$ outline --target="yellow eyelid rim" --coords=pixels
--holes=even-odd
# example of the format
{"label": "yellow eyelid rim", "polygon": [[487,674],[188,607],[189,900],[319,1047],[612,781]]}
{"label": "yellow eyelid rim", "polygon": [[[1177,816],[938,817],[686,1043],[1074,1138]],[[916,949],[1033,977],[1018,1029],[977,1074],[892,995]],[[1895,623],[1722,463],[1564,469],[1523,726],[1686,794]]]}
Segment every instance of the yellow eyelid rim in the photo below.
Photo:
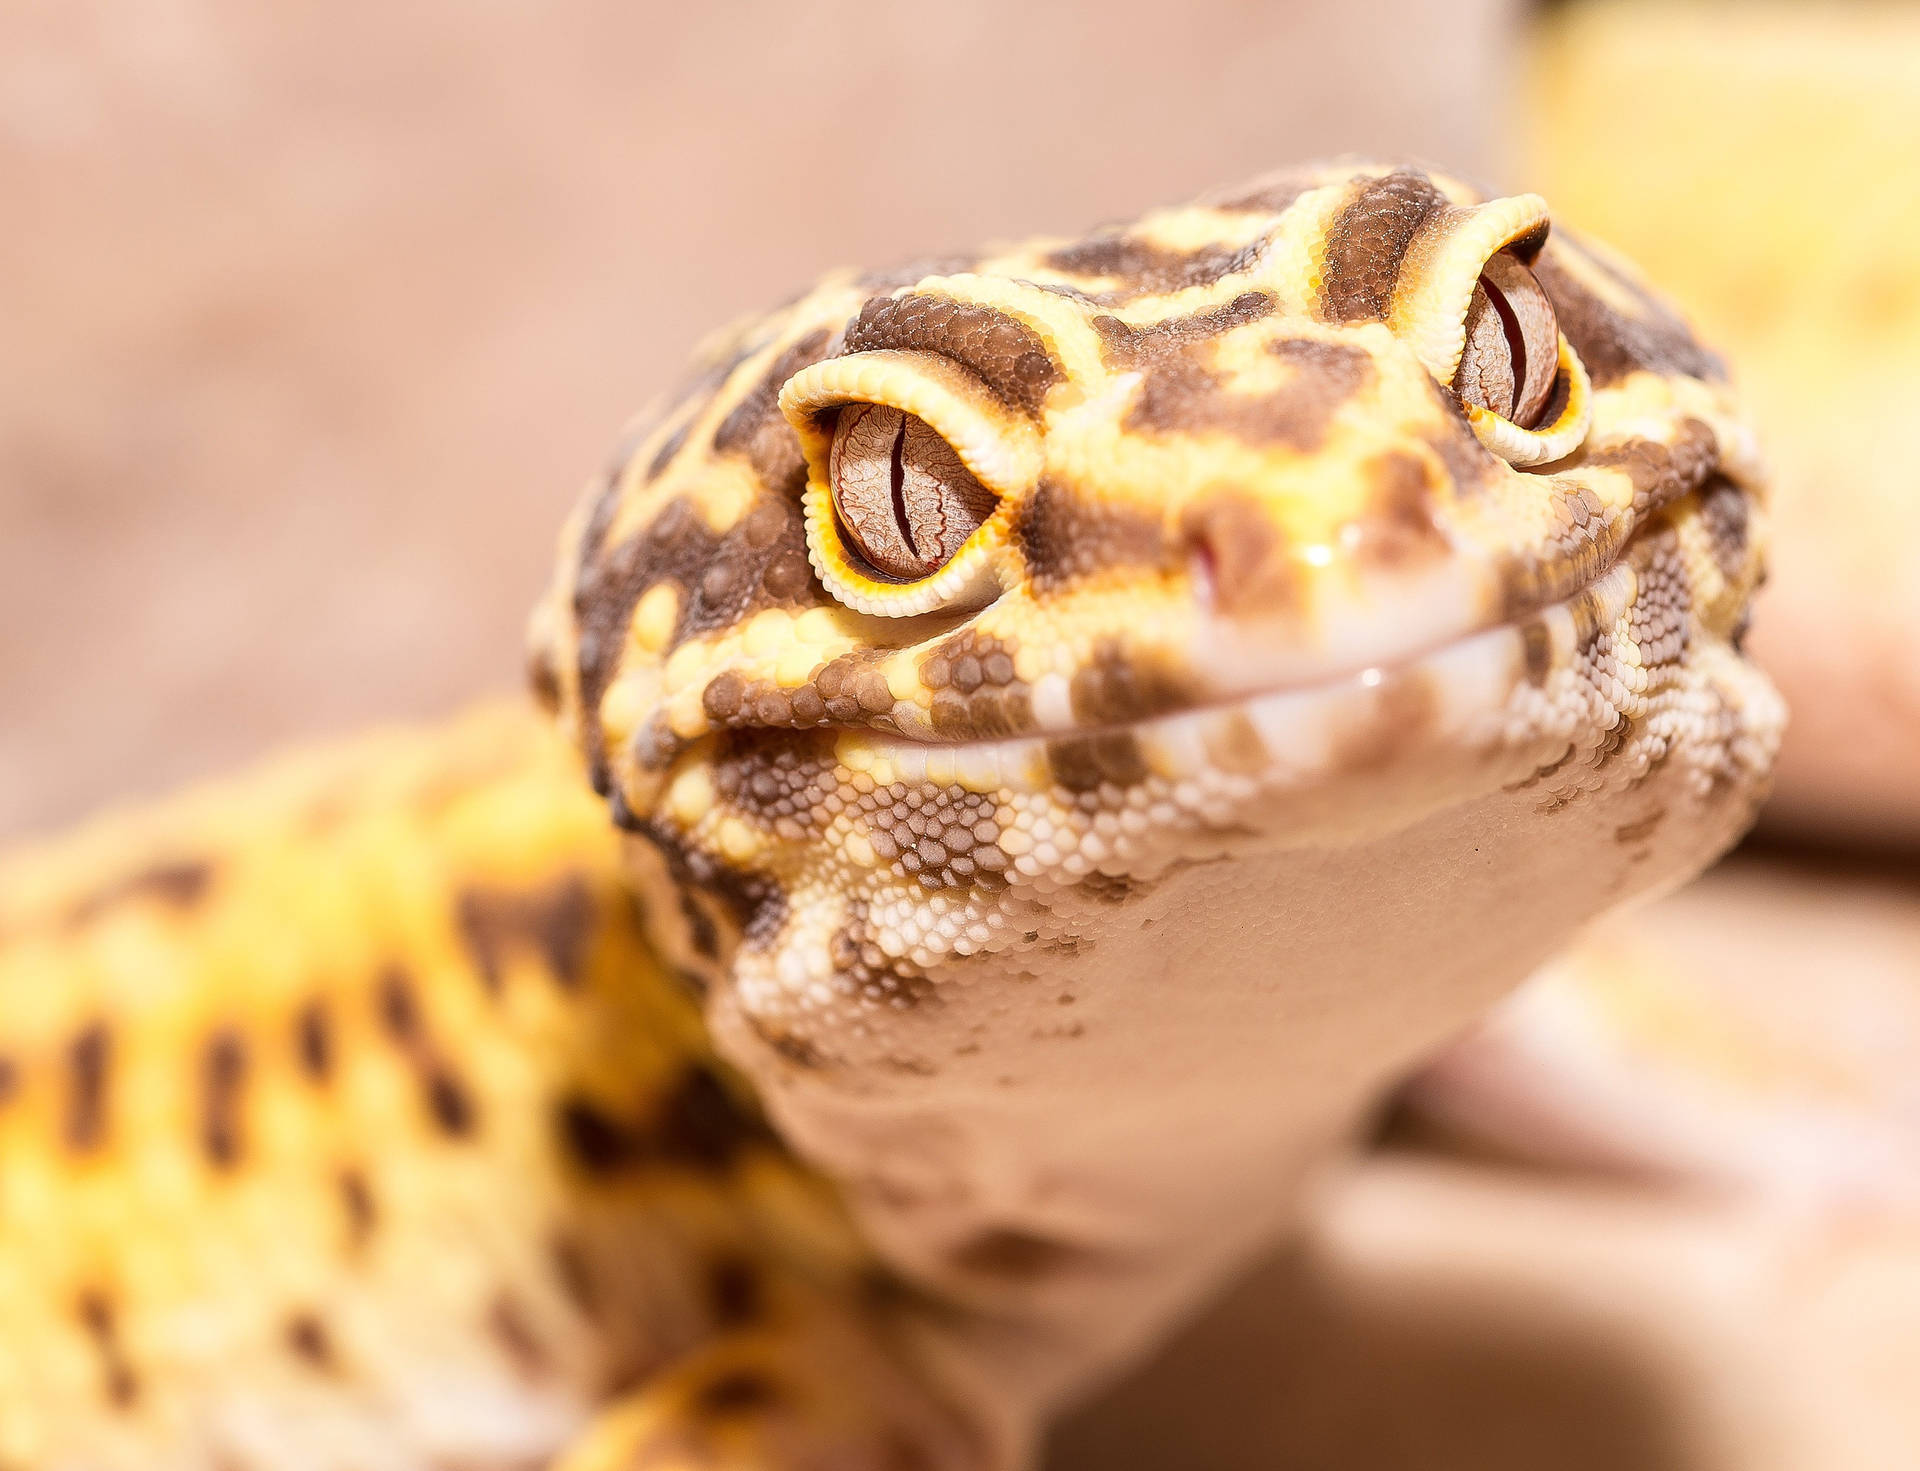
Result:
{"label": "yellow eyelid rim", "polygon": [[1473,290],[1488,259],[1500,250],[1550,226],[1550,216],[1544,199],[1527,193],[1458,211],[1449,217],[1444,227],[1417,244],[1417,257],[1402,266],[1402,286],[1396,294],[1389,326],[1407,343],[1440,384],[1452,385],[1465,345],[1466,317]]}
{"label": "yellow eyelid rim", "polygon": [[833,598],[855,611],[876,616],[904,617],[959,607],[983,605],[1004,589],[1002,552],[1009,542],[1013,502],[1004,500],[943,567],[925,579],[910,583],[897,583],[876,578],[851,557],[839,530],[829,487],[824,479],[811,474],[801,500],[809,561]]}
{"label": "yellow eyelid rim", "polygon": [[1525,467],[1548,463],[1572,453],[1585,440],[1592,420],[1592,393],[1589,376],[1563,333],[1558,340],[1558,372],[1566,374],[1569,387],[1567,402],[1554,423],[1529,431],[1488,409],[1473,405],[1463,406],[1475,434],[1486,447],[1513,465]]}
{"label": "yellow eyelid rim", "polygon": [[[1044,454],[1040,431],[1029,418],[1006,404],[969,370],[939,355],[883,349],[822,361],[799,371],[781,388],[779,405],[800,439],[810,475],[802,499],[808,556],[823,585],[841,604],[868,615],[900,617],[988,602],[1003,589],[1003,551],[1009,539],[1013,503],[1039,480]],[[999,497],[999,505],[946,564],[925,579],[906,584],[879,579],[851,555],[838,529],[829,482],[831,436],[825,411],[851,403],[882,404],[919,417],[947,440],[972,474]]]}
{"label": "yellow eyelid rim", "polygon": [[935,354],[882,349],[821,361],[797,372],[781,389],[778,405],[798,435],[812,476],[825,482],[832,435],[823,411],[850,403],[884,404],[920,418],[942,436],[981,483],[1004,499],[1025,492],[1038,480],[1043,460],[1041,434],[1030,418],[1006,404],[967,368]]}

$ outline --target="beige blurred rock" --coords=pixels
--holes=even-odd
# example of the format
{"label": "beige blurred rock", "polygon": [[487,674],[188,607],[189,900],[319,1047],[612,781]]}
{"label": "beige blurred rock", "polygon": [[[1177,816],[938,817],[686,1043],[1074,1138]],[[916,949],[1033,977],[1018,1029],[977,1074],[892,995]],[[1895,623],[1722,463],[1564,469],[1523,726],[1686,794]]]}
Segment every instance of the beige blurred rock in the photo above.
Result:
{"label": "beige blurred rock", "polygon": [[1738,4],[1637,0],[1557,6],[1534,54],[1531,91],[1517,129],[1529,152],[1523,175],[1554,202],[1557,218],[1610,240],[1682,301],[1729,356],[1747,389],[1779,482],[1771,584],[1759,608],[1752,647],[1785,692],[1793,715],[1765,823],[1778,830],[1880,841],[1920,841],[1920,583],[1920,475],[1911,443],[1920,379],[1920,28],[1920,9],[1907,5]]}
{"label": "beige blurred rock", "polygon": [[1435,7],[1397,0],[1308,5],[970,4],[668,6],[595,0],[375,3],[366,0],[19,0],[0,13],[0,313],[0,628],[0,836],[53,824],[112,798],[158,789],[292,737],[427,711],[517,679],[521,620],[544,577],[559,520],[630,412],[668,382],[699,335],[844,263],[876,264],[1006,234],[1077,228],[1321,151],[1413,152],[1486,173],[1495,162],[1508,0]]}

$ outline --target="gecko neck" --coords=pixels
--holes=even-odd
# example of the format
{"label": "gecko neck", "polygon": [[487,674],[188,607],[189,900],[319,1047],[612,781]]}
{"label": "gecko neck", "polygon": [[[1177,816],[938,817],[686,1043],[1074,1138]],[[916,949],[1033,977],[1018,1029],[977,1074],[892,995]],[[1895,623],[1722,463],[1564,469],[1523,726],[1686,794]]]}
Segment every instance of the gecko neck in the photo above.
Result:
{"label": "gecko neck", "polygon": [[[904,1279],[961,1308],[976,1337],[961,1347],[1010,1399],[1046,1408],[1118,1365],[1286,1224],[1306,1171],[1350,1135],[1382,1092],[1519,981],[1580,924],[1621,897],[1702,867],[1741,827],[1743,805],[1666,824],[1647,847],[1628,852],[1617,839],[1618,807],[1596,799],[1541,822],[1524,793],[1499,791],[1466,800],[1397,831],[1350,843],[1297,847],[1224,836],[1211,860],[1176,863],[1115,899],[1062,906],[1028,944],[948,985],[935,975],[935,1001],[866,1015],[828,1038],[828,1063],[806,1067],[771,1049],[728,987],[709,1006],[716,1040],[753,1078],[791,1146],[838,1182],[875,1248]],[[1684,805],[1683,795],[1651,781],[1640,799]]]}

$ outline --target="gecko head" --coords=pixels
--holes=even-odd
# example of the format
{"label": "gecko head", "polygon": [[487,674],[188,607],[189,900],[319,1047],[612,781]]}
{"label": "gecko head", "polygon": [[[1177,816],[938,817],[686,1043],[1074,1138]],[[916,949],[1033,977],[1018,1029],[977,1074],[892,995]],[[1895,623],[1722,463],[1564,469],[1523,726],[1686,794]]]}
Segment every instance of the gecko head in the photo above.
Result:
{"label": "gecko head", "polygon": [[[841,277],[715,343],[681,390],[641,419],[564,534],[556,583],[534,622],[535,675],[644,861],[666,863],[691,898],[665,943],[725,979],[770,1035],[806,1033],[805,1017],[901,1007],[990,958],[999,971],[1122,933],[1169,872],[1217,861],[1340,851],[1377,866],[1440,813],[1475,808],[1521,863],[1548,844],[1596,867],[1592,895],[1546,911],[1582,911],[1699,866],[1746,825],[1769,766],[1781,712],[1738,648],[1761,559],[1761,470],[1719,363],[1625,266],[1555,227],[1538,196],[1492,198],[1417,168],[1350,164],[1297,170],[1075,241],[1039,241],[873,277]],[[1631,879],[1571,838],[1651,824]]]}

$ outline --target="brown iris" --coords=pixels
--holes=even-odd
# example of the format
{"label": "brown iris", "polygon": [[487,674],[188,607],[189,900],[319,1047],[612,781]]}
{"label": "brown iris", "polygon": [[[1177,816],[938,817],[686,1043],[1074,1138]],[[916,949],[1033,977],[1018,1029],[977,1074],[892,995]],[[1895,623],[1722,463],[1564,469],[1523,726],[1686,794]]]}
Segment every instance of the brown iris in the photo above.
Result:
{"label": "brown iris", "polygon": [[1525,429],[1536,428],[1551,399],[1558,363],[1558,327],[1552,304],[1532,272],[1509,251],[1500,251],[1488,261],[1474,289],[1466,320],[1466,342],[1453,386],[1462,403],[1483,407]]}
{"label": "brown iris", "polygon": [[901,581],[920,580],[939,570],[993,511],[996,499],[965,466],[949,443],[923,420],[886,405],[853,404],[840,411],[828,460],[833,504],[846,536],[863,558],[883,576]]}

